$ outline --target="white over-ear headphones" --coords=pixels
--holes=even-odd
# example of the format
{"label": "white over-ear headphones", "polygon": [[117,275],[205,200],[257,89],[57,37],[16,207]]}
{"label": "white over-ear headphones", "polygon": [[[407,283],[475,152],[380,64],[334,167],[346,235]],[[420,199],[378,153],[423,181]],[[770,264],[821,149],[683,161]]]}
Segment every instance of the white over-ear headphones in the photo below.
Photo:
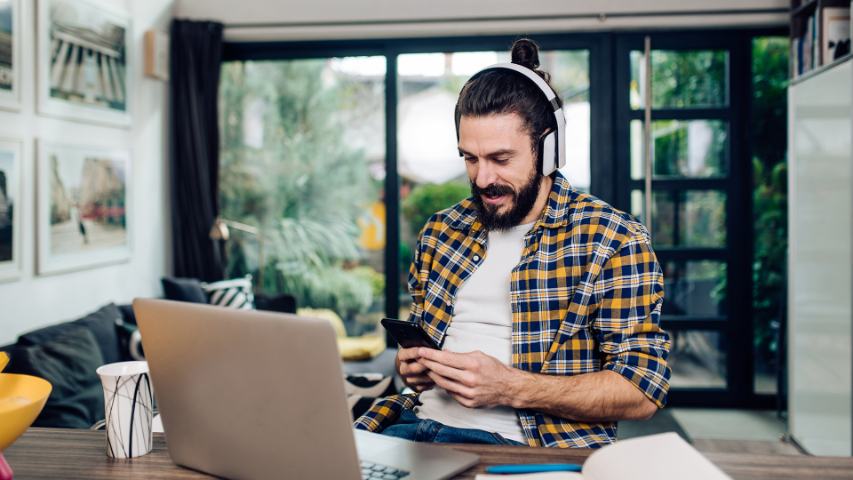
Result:
{"label": "white over-ear headphones", "polygon": [[[539,139],[539,154],[543,175],[549,175],[566,164],[565,152],[565,116],[556,94],[540,76],[532,70],[514,63],[500,63],[485,68],[480,72],[492,69],[509,69],[522,74],[533,82],[545,96],[552,107],[556,119],[557,129],[546,134]],[[457,124],[457,138],[458,136],[458,126]]]}

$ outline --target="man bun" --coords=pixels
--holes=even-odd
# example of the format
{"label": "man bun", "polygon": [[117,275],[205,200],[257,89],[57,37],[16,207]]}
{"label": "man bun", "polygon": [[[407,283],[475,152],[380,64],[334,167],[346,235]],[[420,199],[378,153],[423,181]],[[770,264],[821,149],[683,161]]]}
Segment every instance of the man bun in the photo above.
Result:
{"label": "man bun", "polygon": [[521,38],[514,42],[511,49],[511,62],[518,65],[525,67],[536,72],[539,76],[548,81],[550,76],[545,72],[538,70],[540,65],[539,56],[539,46],[532,40],[528,38]]}

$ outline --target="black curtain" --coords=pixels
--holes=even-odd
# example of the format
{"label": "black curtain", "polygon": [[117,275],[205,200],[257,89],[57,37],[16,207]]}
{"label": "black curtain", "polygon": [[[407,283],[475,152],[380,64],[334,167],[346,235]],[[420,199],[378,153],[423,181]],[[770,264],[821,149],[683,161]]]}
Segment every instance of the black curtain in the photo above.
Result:
{"label": "black curtain", "polygon": [[203,21],[174,20],[171,27],[170,58],[171,150],[170,154],[172,231],[174,275],[210,281],[222,279],[224,273],[218,242],[210,238],[209,233],[218,214],[219,134],[217,109],[223,37],[223,24]]}

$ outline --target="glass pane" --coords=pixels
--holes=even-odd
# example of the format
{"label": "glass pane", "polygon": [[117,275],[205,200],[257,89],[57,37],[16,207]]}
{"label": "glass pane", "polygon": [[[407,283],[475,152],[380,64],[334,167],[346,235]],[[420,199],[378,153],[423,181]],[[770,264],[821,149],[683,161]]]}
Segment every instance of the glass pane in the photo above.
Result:
{"label": "glass pane", "polygon": [[[454,109],[461,88],[471,75],[492,64],[509,61],[509,52],[460,52],[407,54],[398,56],[399,98],[398,111],[398,169],[401,180],[400,258],[401,264],[400,292],[401,306],[408,307],[411,300],[407,292],[406,279],[418,233],[430,215],[470,195],[470,189],[463,160],[458,155],[454,118]],[[588,191],[590,183],[589,148],[590,138],[589,71],[589,52],[585,50],[545,51],[540,53],[541,68],[551,74],[551,84],[562,98],[568,127],[566,132],[567,164],[561,171],[577,189]]]}
{"label": "glass pane", "polygon": [[[728,136],[727,131],[727,122],[716,120],[660,120],[652,122],[652,169],[654,178],[701,178],[726,176],[727,172],[726,157]],[[643,160],[643,121],[634,119],[630,124],[631,142],[631,175],[633,179],[645,178]]]}
{"label": "glass pane", "polygon": [[263,292],[295,294],[299,306],[315,309],[314,315],[339,320],[351,336],[374,330],[384,311],[384,251],[385,207],[383,194],[384,164],[384,57],[351,57],[305,60],[223,63],[220,96],[221,151],[220,200],[223,218],[259,227],[259,236],[232,228],[230,240],[226,243],[228,276],[252,273]]}
{"label": "glass pane", "polygon": [[753,269],[753,308],[755,376],[754,383],[756,393],[776,394],[778,374],[784,367],[780,362],[780,344],[779,339],[786,287],[785,270],[787,246],[787,203],[786,166],[787,97],[789,42],[786,37],[760,37],[753,40],[752,71],[753,100],[750,138],[754,184],[753,195],[754,256]]}
{"label": "glass pane", "polygon": [[643,194],[641,190],[633,190],[631,197],[631,213],[638,218],[643,219],[643,223],[650,228],[655,247],[726,247],[725,198],[725,193],[717,191],[699,191],[695,190],[679,192],[658,191],[653,192],[652,221],[650,226],[643,216]]}
{"label": "glass pane", "polygon": [[698,261],[668,261],[663,263],[665,286],[665,300],[663,306],[663,314],[696,317],[722,316],[725,312],[724,302],[727,283],[725,262],[705,260]]}
{"label": "glass pane", "polygon": [[[681,108],[722,107],[728,105],[728,52],[720,50],[651,50],[652,76],[652,108]],[[629,95],[632,109],[644,109],[644,85],[645,65],[643,51],[632,51],[630,55],[631,69],[631,79]]]}
{"label": "glass pane", "polygon": [[672,348],[668,361],[672,371],[671,386],[677,388],[726,388],[726,362],[727,346],[724,335],[715,331],[685,330],[669,330],[672,337]]}

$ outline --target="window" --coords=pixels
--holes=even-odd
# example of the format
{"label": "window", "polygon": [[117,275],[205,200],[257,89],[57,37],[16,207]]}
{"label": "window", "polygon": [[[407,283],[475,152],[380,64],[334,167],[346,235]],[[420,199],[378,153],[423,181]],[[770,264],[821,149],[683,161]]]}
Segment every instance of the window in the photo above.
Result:
{"label": "window", "polygon": [[[651,211],[646,219],[643,153],[644,91],[643,34],[607,33],[535,35],[542,48],[540,60],[564,101],[567,120],[568,165],[561,171],[577,189],[588,191],[647,223],[665,276],[664,328],[673,333],[672,405],[772,407],[778,371],[785,287],[785,91],[788,45],[783,30],[722,30],[702,32],[653,32],[651,59]],[[262,227],[261,238],[235,231],[227,246],[229,275],[253,274],[267,293],[295,293],[301,305],[342,319],[350,336],[372,331],[381,315],[407,317],[410,298],[405,284],[417,233],[429,215],[471,194],[463,163],[456,150],[453,109],[462,85],[473,73],[493,63],[507,61],[511,37],[470,37],[462,38],[290,43],[226,44],[221,89],[222,154],[220,199],[223,217]]]}
{"label": "window", "polygon": [[752,40],[752,125],[750,142],[752,146],[754,255],[753,268],[753,302],[754,388],[757,393],[776,394],[779,371],[784,371],[781,341],[785,304],[783,300],[787,292],[787,284],[785,270],[787,250],[787,175],[786,165],[787,133],[787,97],[789,42],[788,37],[759,37]]}
{"label": "window", "polygon": [[260,238],[234,232],[227,246],[227,270],[229,277],[250,273],[263,282],[257,287],[266,292],[295,294],[299,306],[322,310],[315,315],[340,317],[349,336],[372,331],[384,313],[384,259],[386,219],[383,186],[385,171],[384,115],[386,59],[382,56],[276,61],[236,61],[223,63],[220,92],[221,140],[220,198],[222,218],[260,227]]}

